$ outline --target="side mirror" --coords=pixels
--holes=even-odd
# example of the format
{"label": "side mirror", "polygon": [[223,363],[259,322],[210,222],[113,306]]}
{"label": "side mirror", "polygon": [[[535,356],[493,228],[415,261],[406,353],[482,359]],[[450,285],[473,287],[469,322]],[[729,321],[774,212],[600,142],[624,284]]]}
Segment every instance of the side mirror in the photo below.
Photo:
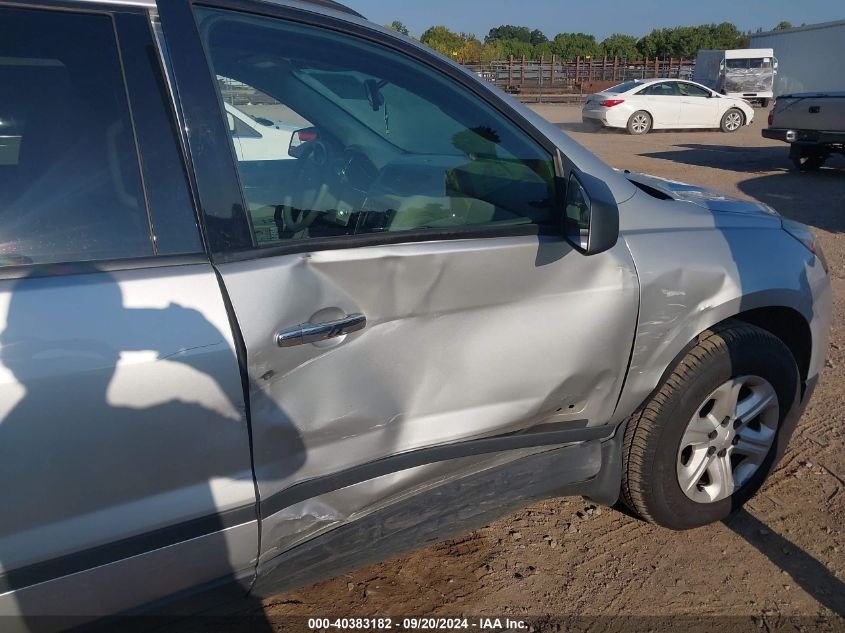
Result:
{"label": "side mirror", "polygon": [[310,142],[318,139],[319,135],[318,131],[316,127],[310,127],[293,131],[289,145],[288,153],[291,157],[300,158],[307,149],[306,146]]}
{"label": "side mirror", "polygon": [[564,220],[564,236],[577,249],[587,255],[594,255],[610,249],[617,243],[619,234],[619,214],[618,207],[610,189],[605,182],[588,174],[582,173],[576,174],[573,170],[568,180],[565,199]]}

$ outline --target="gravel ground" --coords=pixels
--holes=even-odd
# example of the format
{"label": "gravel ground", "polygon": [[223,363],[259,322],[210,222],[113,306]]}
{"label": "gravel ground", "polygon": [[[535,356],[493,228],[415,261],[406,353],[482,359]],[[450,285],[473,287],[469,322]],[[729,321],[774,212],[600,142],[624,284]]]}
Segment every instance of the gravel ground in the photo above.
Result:
{"label": "gravel ground", "polygon": [[[757,123],[732,135],[709,131],[657,132],[639,138],[612,131],[593,132],[582,126],[578,107],[538,105],[539,112],[614,167],[639,171],[719,189],[768,203],[786,216],[808,223],[818,232],[831,267],[834,287],[835,315],[829,358],[819,386],[782,463],[758,495],[732,520],[681,534],[653,527],[611,509],[596,507],[578,497],[544,501],[466,535],[266,601],[263,613],[276,623],[286,616],[338,616],[487,614],[500,616],[539,617],[539,630],[560,630],[562,625],[548,616],[617,616],[609,619],[581,620],[584,627],[631,630],[619,616],[693,616],[692,622],[709,622],[708,627],[738,630],[737,622],[762,630],[845,629],[845,430],[845,326],[845,160],[836,156],[818,173],[801,174],[790,171],[787,145],[760,137],[767,111],[757,110]],[[706,619],[701,616],[737,616]]]}

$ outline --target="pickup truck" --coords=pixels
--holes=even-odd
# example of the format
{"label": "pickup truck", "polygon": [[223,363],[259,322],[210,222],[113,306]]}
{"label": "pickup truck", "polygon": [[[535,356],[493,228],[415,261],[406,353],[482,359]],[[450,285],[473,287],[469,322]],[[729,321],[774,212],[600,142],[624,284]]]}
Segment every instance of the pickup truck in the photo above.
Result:
{"label": "pickup truck", "polygon": [[798,93],[778,97],[773,109],[768,118],[768,128],[761,131],[764,137],[791,143],[790,158],[799,171],[810,171],[819,169],[832,153],[845,153],[845,92],[817,92],[815,93]]}

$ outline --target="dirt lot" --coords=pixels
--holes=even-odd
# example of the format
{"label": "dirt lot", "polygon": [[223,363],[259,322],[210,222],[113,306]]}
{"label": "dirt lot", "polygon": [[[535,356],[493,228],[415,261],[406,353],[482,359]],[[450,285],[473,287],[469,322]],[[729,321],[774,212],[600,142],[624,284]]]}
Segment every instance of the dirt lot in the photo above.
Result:
{"label": "dirt lot", "polygon": [[[835,156],[820,173],[799,174],[789,170],[787,145],[761,138],[766,112],[757,110],[757,123],[732,135],[715,132],[656,132],[640,138],[609,131],[593,133],[581,126],[579,109],[571,106],[537,106],[537,110],[614,167],[635,170],[715,188],[768,203],[787,216],[812,225],[819,234],[831,266],[835,298],[835,320],[829,359],[819,387],[779,469],[744,511],[728,522],[680,534],[655,528],[608,508],[597,508],[579,498],[553,499],[533,506],[470,534],[264,602],[265,614],[276,620],[281,616],[461,615],[565,616],[577,614],[595,616],[680,616],[741,616],[737,621],[769,629],[817,628],[819,618],[840,631],[845,624],[845,570],[845,326],[845,160]],[[538,629],[558,630],[559,625],[547,623]],[[731,628],[730,619],[709,619]]]}

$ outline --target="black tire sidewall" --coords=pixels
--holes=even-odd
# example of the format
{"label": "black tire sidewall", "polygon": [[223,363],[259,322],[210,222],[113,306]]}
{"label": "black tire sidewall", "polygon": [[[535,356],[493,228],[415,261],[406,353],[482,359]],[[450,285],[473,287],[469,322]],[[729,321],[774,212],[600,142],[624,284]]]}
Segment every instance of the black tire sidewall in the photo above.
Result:
{"label": "black tire sidewall", "polygon": [[[742,506],[760,487],[779,458],[793,430],[784,425],[784,419],[791,408],[797,392],[797,369],[789,351],[778,340],[768,340],[768,345],[760,345],[758,341],[739,340],[729,347],[723,346],[688,375],[681,388],[674,393],[660,413],[659,435],[654,439],[654,453],[649,480],[653,483],[649,503],[649,513],[659,524],[676,529],[689,529],[724,519]],[[681,489],[677,476],[677,457],[681,439],[692,416],[714,390],[729,379],[743,375],[757,375],[767,380],[775,389],[779,402],[779,421],[775,443],[761,466],[746,484],[730,497],[714,503],[702,504],[689,499]]]}
{"label": "black tire sidewall", "polygon": [[[793,158],[793,165],[800,171],[815,171],[820,169],[823,165],[826,159],[823,155],[813,154],[807,154],[802,156]],[[805,159],[804,163],[801,159]]]}

